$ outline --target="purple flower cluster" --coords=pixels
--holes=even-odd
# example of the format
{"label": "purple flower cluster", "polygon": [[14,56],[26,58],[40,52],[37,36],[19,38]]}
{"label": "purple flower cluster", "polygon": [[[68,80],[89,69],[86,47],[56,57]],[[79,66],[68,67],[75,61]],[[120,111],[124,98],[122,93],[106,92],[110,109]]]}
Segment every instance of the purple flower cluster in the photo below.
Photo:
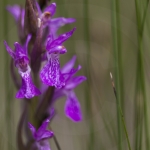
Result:
{"label": "purple flower cluster", "polygon": [[[16,68],[18,69],[18,72],[21,77],[21,81],[20,88],[16,94],[16,98],[21,99],[31,99],[37,96],[42,95],[39,99],[39,104],[42,109],[42,115],[44,116],[46,112],[50,110],[49,108],[52,108],[55,101],[60,98],[64,96],[66,97],[66,101],[64,110],[67,117],[71,119],[72,121],[77,122],[82,120],[81,106],[75,93],[74,90],[79,84],[86,80],[86,76],[77,76],[75,75],[81,68],[80,64],[77,68],[74,68],[76,57],[75,56],[61,68],[59,58],[61,54],[67,53],[67,49],[62,44],[69,39],[73,34],[77,28],[74,28],[70,31],[65,33],[58,36],[57,31],[58,29],[66,24],[69,24],[75,22],[75,19],[71,18],[66,18],[62,17],[56,18],[51,18],[54,16],[56,9],[56,3],[53,3],[48,6],[42,11],[38,3],[32,0],[31,6],[26,5],[25,9],[17,5],[12,6],[8,6],[7,9],[13,16],[16,22],[18,29],[18,33],[21,45],[17,42],[14,43],[14,50],[8,46],[7,41],[3,41],[7,51],[13,60]],[[28,125],[32,133],[32,136],[35,142],[31,147],[37,147],[37,149],[42,149],[46,150],[50,149],[48,144],[47,139],[53,136],[53,132],[46,130],[47,125],[48,127],[49,120],[43,121],[46,120],[42,117],[36,122],[40,124],[38,130],[36,131],[35,127],[29,123]],[[37,58],[41,65],[37,66],[39,71],[35,72],[32,66],[32,60],[34,64],[37,60]],[[43,85],[47,86],[44,92],[39,90]],[[44,104],[47,102],[46,99],[50,99],[49,100],[48,106]],[[30,14],[30,6],[32,9]],[[49,94],[45,94],[47,90]],[[30,22],[34,20],[33,24]],[[32,74],[34,78],[31,77],[31,73]],[[43,98],[41,103],[41,97]],[[47,118],[51,118],[48,115]],[[42,147],[43,144],[46,147]],[[37,111],[38,113],[41,111]]]}

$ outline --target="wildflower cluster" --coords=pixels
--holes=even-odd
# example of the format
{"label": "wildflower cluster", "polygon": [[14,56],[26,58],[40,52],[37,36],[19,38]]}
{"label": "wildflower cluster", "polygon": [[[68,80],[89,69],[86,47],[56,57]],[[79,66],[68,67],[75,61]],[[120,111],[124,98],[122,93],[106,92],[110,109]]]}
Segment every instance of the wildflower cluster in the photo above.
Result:
{"label": "wildflower cluster", "polygon": [[[7,6],[7,9],[15,19],[18,31],[19,41],[14,43],[14,50],[4,41],[5,47],[12,59],[11,64],[11,73],[12,77],[18,91],[16,94],[16,98],[20,99],[24,99],[25,103],[25,114],[30,114],[29,109],[27,109],[28,105],[32,105],[32,101],[36,101],[36,105],[34,105],[36,111],[33,113],[34,119],[29,119],[30,117],[22,114],[20,121],[18,131],[18,136],[21,140],[22,136],[20,131],[24,129],[21,127],[25,124],[25,116],[38,128],[37,132],[35,128],[31,123],[28,123],[28,126],[32,133],[27,135],[28,144],[20,144],[18,140],[18,145],[19,149],[28,149],[49,150],[50,148],[49,143],[46,139],[53,137],[53,132],[46,129],[51,119],[55,114],[54,103],[59,99],[64,96],[66,97],[66,101],[64,109],[67,117],[73,121],[77,122],[82,120],[82,114],[79,102],[76,95],[75,96],[74,88],[87,79],[85,76],[76,76],[76,74],[81,68],[80,64],[77,68],[74,68],[76,57],[77,56],[73,56],[71,60],[65,64],[61,69],[60,64],[60,55],[67,53],[67,49],[64,47],[63,43],[69,39],[75,32],[76,28],[74,28],[70,31],[57,36],[57,30],[66,24],[69,24],[75,22],[75,18],[67,18],[61,17],[57,18],[53,18],[56,10],[56,3],[52,3],[46,7],[42,12],[41,8],[48,3],[40,5],[34,0],[26,0],[25,9],[18,5],[11,6]],[[15,73],[15,66],[18,70],[19,76]]]}

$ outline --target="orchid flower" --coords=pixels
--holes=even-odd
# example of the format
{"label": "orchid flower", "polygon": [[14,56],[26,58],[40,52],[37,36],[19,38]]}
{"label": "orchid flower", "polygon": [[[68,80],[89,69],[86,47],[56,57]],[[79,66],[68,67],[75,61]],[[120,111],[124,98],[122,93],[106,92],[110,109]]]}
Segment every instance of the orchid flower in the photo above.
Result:
{"label": "orchid flower", "polygon": [[28,44],[31,38],[30,34],[27,38],[25,45],[23,47],[17,42],[14,43],[15,49],[14,51],[9,47],[6,41],[4,41],[4,46],[5,44],[6,49],[10,56],[14,59],[15,65],[18,69],[18,73],[19,73],[22,79],[22,85],[19,91],[17,92],[16,97],[17,98],[21,99],[25,98],[29,99],[35,96],[37,96],[41,94],[41,93],[35,86],[32,81],[31,75],[30,74],[31,70],[29,64],[29,59],[27,55],[27,50]]}
{"label": "orchid flower", "polygon": [[28,123],[28,126],[31,131],[32,135],[34,139],[34,140],[39,141],[45,139],[51,138],[53,136],[53,132],[45,129],[47,128],[49,122],[50,122],[48,119],[44,121],[37,131],[36,130],[34,126],[32,124]]}
{"label": "orchid flower", "polygon": [[31,131],[33,139],[35,140],[34,144],[32,145],[32,149],[45,150],[50,150],[49,142],[46,140],[52,137],[53,136],[53,132],[45,129],[47,128],[49,122],[50,122],[47,118],[47,120],[43,122],[43,123],[39,128],[36,132],[36,130],[34,126],[30,123],[28,123],[28,126]]}
{"label": "orchid flower", "polygon": [[75,28],[71,30],[71,31],[61,35],[56,39],[54,41],[52,33],[49,36],[47,42],[47,47],[46,45],[47,53],[47,62],[43,68],[42,69],[40,73],[40,77],[42,82],[47,85],[51,86],[55,86],[56,88],[60,88],[65,85],[64,79],[62,75],[61,74],[60,68],[59,55],[62,54],[66,53],[67,52],[66,48],[61,44],[64,42],[69,38],[70,38],[76,29],[77,28]]}

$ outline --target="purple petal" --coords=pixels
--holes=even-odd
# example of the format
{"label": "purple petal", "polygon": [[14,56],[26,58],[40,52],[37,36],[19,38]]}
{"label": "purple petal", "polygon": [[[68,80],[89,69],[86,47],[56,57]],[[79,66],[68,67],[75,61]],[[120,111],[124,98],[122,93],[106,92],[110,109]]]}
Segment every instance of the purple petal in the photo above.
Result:
{"label": "purple petal", "polygon": [[76,56],[73,56],[71,60],[65,64],[63,68],[61,70],[62,73],[66,73],[70,72],[70,71],[74,66],[76,60]]}
{"label": "purple petal", "polygon": [[39,132],[44,131],[45,131],[48,126],[49,122],[50,122],[49,119],[46,119],[39,128],[37,132],[41,133]]}
{"label": "purple petal", "polygon": [[14,59],[15,58],[15,54],[13,50],[9,47],[6,41],[4,41],[4,44],[6,49],[10,56]]}
{"label": "purple petal", "polygon": [[30,74],[30,70],[28,70],[25,72],[19,71],[20,76],[21,74],[22,80],[22,85],[20,89],[16,95],[16,98],[21,98],[19,99],[24,98],[30,99],[33,98],[35,96],[37,96],[41,94],[41,93],[35,86],[32,81]]}
{"label": "purple petal", "polygon": [[66,24],[72,23],[76,21],[74,18],[68,18],[61,17],[57,18],[51,19],[50,26],[50,30],[52,34],[53,34],[56,39],[57,35],[58,34],[56,34],[58,29]]}
{"label": "purple petal", "polygon": [[60,45],[57,46],[56,44],[56,46],[51,48],[51,43],[53,40],[53,35],[51,34],[48,36],[46,49],[49,51],[49,54],[53,53],[62,54],[66,53],[67,51],[65,47]]}
{"label": "purple petal", "polygon": [[15,5],[11,6],[7,6],[7,8],[6,8],[12,15],[16,21],[17,23],[21,18],[21,22],[22,28],[24,26],[24,22],[25,10],[18,5]]}
{"label": "purple petal", "polygon": [[82,120],[82,115],[80,105],[80,103],[79,103],[77,98],[74,92],[73,91],[69,93],[71,94],[68,95],[68,99],[66,100],[65,107],[65,113],[68,118],[75,122],[78,122]]}
{"label": "purple petal", "polygon": [[7,6],[7,8],[6,9],[12,14],[16,21],[18,21],[18,20],[20,17],[21,11],[21,7],[18,5],[15,5],[11,6]]}
{"label": "purple petal", "polygon": [[52,41],[54,40],[53,35],[54,34],[50,34],[47,38],[47,44],[46,49],[49,49],[50,46]]}
{"label": "purple petal", "polygon": [[53,132],[46,130],[47,127],[49,122],[50,122],[48,119],[47,120],[43,122],[39,129],[37,131],[35,135],[36,140],[38,141],[44,138],[49,138],[53,136]]}
{"label": "purple petal", "polygon": [[51,17],[55,14],[56,8],[56,3],[52,3],[51,5],[45,8],[44,12],[49,12],[50,13]]}
{"label": "purple petal", "polygon": [[23,49],[23,47],[17,42],[14,43],[15,49],[15,59],[19,59],[23,57],[27,57],[27,55],[25,49]]}
{"label": "purple petal", "polygon": [[34,136],[34,135],[36,131],[35,127],[31,124],[28,122],[28,126],[31,131],[32,135]]}
{"label": "purple petal", "polygon": [[49,54],[53,54],[51,53],[58,54],[63,54],[67,52],[67,50],[64,46],[58,45],[60,46],[56,46],[52,48],[49,50],[48,51]]}
{"label": "purple petal", "polygon": [[66,24],[72,23],[76,21],[74,18],[70,18],[58,17],[60,18],[55,18],[51,20],[51,22],[50,26],[57,27],[55,28],[60,28],[60,27],[65,25]]}
{"label": "purple petal", "polygon": [[72,89],[73,89],[87,79],[86,78],[85,76],[78,76],[73,78],[72,77],[71,81],[68,81],[70,82],[66,84],[65,89],[69,89],[67,90]]}
{"label": "purple petal", "polygon": [[31,37],[30,33],[27,37],[24,47],[24,50],[27,55],[28,52],[28,46],[30,39],[31,41]]}
{"label": "purple petal", "polygon": [[74,69],[74,68],[69,71],[71,72],[63,74],[63,76],[65,80],[65,82],[67,82],[81,69],[81,67],[82,66],[78,65],[77,69]]}
{"label": "purple petal", "polygon": [[66,33],[59,36],[56,40],[52,41],[50,48],[51,46],[51,48],[56,46],[59,45],[63,45],[61,44],[67,40],[67,39],[71,37],[76,29],[77,28],[73,28],[72,30]]}
{"label": "purple petal", "polygon": [[51,86],[55,86],[56,88],[60,88],[65,85],[64,81],[61,75],[60,70],[59,55],[55,54],[51,54],[50,56],[48,53],[48,58],[49,56],[47,64],[44,66],[40,73],[40,77],[43,83],[48,85]]}
{"label": "purple petal", "polygon": [[31,150],[52,150],[50,148],[49,141],[47,140],[42,140],[40,141],[35,141],[31,144],[30,149]]}
{"label": "purple petal", "polygon": [[53,132],[46,130],[45,131],[41,131],[40,135],[37,135],[37,136],[36,140],[39,141],[43,139],[51,138],[54,134],[53,133]]}

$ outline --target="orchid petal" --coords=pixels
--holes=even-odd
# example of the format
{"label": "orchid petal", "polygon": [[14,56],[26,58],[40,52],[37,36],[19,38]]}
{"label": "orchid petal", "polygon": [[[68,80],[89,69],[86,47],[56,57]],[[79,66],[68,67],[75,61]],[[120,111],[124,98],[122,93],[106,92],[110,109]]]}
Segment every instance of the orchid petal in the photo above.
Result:
{"label": "orchid petal", "polygon": [[77,28],[73,28],[72,30],[59,36],[56,40],[52,41],[51,46],[51,48],[56,46],[59,45],[63,45],[61,44],[67,40],[67,39],[71,37],[76,29]]}
{"label": "orchid petal", "polygon": [[51,3],[53,4],[49,4],[51,5],[49,6],[44,9],[44,12],[49,12],[51,16],[51,17],[55,14],[56,8],[56,3]]}
{"label": "orchid petal", "polygon": [[55,54],[63,54],[67,52],[67,50],[64,46],[58,45],[60,46],[56,46],[50,49],[48,52],[50,54],[54,53]]}
{"label": "orchid petal", "polygon": [[53,34],[56,39],[57,35],[56,33],[58,29],[66,24],[68,24],[72,23],[76,21],[74,18],[68,18],[61,17],[57,18],[51,19],[50,26],[50,30],[52,34]]}
{"label": "orchid petal", "polygon": [[47,43],[46,48],[48,51],[51,47],[51,44],[54,39],[53,34],[50,34],[47,38]]}
{"label": "orchid petal", "polygon": [[81,111],[80,104],[74,92],[72,90],[68,95],[68,99],[66,100],[65,107],[65,113],[68,118],[75,122],[78,122],[82,120],[82,115]]}
{"label": "orchid petal", "polygon": [[42,123],[42,124],[38,130],[37,129],[37,133],[41,134],[39,133],[45,131],[48,126],[48,125],[50,121],[47,119]]}
{"label": "orchid petal", "polygon": [[34,136],[34,135],[36,131],[35,127],[31,124],[28,122],[28,126],[33,136]]}
{"label": "orchid petal", "polygon": [[18,21],[18,20],[20,17],[21,11],[21,7],[19,5],[15,5],[11,6],[8,5],[6,9],[12,14],[16,21]]}
{"label": "orchid petal", "polygon": [[21,58],[25,56],[27,57],[26,51],[25,51],[21,45],[17,42],[14,43],[15,49],[15,59],[17,59]]}
{"label": "orchid petal", "polygon": [[32,36],[29,34],[27,37],[24,47],[25,53],[28,54],[28,45],[30,41]]}
{"label": "orchid petal", "polygon": [[73,89],[87,79],[86,78],[85,76],[78,76],[73,78],[72,78],[70,82],[64,87],[67,89]]}
{"label": "orchid petal", "polygon": [[10,56],[14,59],[15,57],[15,53],[8,45],[6,41],[4,41],[4,44],[6,49]]}
{"label": "orchid petal", "polygon": [[76,60],[76,56],[73,56],[71,60],[65,64],[61,70],[62,73],[66,73],[70,72],[70,71],[74,66]]}
{"label": "orchid petal", "polygon": [[79,64],[78,66],[75,70],[74,68],[69,71],[71,72],[63,74],[63,76],[65,80],[65,82],[67,82],[78,72],[81,68],[81,66]]}
{"label": "orchid petal", "polygon": [[53,132],[46,130],[42,131],[41,132],[38,136],[38,133],[37,136],[36,140],[39,141],[43,139],[51,138],[53,136]]}
{"label": "orchid petal", "polygon": [[66,24],[72,23],[76,21],[74,18],[68,18],[61,17],[52,19],[51,18],[51,22],[50,26],[52,26],[56,28],[60,28],[60,27],[65,25]]}
{"label": "orchid petal", "polygon": [[47,120],[49,119],[45,120],[37,131],[35,135],[35,137],[37,141],[41,140],[45,138],[49,138],[53,136],[53,132],[46,130],[47,127],[49,122],[51,121]]}

